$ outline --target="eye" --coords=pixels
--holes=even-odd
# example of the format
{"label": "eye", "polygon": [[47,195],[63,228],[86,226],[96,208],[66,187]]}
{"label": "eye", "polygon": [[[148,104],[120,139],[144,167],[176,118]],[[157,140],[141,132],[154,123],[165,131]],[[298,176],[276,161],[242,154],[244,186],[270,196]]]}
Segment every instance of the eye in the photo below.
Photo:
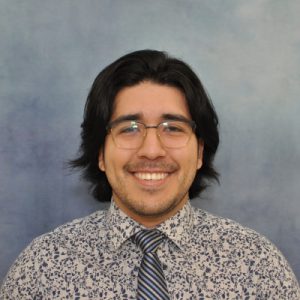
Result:
{"label": "eye", "polygon": [[129,122],[131,123],[121,123],[117,126],[116,130],[117,134],[122,135],[139,133],[140,131],[140,129],[138,124],[134,122]]}
{"label": "eye", "polygon": [[177,134],[186,132],[185,125],[178,122],[164,122],[166,123],[162,123],[163,128],[163,132],[165,133],[172,134]]}
{"label": "eye", "polygon": [[170,125],[166,127],[166,130],[172,132],[182,132],[183,130],[183,129],[175,125]]}
{"label": "eye", "polygon": [[139,131],[139,130],[138,126],[134,125],[131,125],[133,126],[123,128],[121,132],[122,133],[131,133]]}

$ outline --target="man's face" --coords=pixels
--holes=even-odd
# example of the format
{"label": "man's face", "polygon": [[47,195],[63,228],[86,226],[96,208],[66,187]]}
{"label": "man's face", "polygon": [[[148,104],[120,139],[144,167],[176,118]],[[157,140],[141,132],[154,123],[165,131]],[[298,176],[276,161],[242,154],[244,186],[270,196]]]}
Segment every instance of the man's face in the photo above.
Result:
{"label": "man's face", "polygon": [[[166,148],[158,138],[155,128],[150,128],[142,145],[136,149],[122,149],[115,144],[111,134],[107,135],[104,148],[99,152],[99,168],[105,172],[112,189],[113,198],[117,206],[130,217],[147,227],[153,227],[169,218],[182,208],[188,199],[188,191],[194,179],[197,170],[202,164],[203,143],[198,141],[194,132],[185,147],[177,148]],[[184,94],[177,88],[150,82],[142,82],[140,84],[122,89],[116,96],[114,110],[110,122],[128,115],[136,115],[136,120],[147,125],[156,125],[165,120],[165,115],[178,116],[191,120]]]}

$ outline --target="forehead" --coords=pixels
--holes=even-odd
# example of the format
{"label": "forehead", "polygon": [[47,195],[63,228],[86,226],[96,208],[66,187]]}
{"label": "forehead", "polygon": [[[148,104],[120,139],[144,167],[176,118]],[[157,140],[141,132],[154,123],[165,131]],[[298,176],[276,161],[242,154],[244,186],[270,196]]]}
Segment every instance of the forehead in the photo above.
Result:
{"label": "forehead", "polygon": [[113,114],[112,113],[111,121],[121,116],[135,114],[141,115],[141,119],[146,120],[160,120],[164,114],[172,114],[181,115],[189,119],[191,118],[185,96],[178,88],[146,81],[130,87],[126,87],[120,90],[115,99]]}

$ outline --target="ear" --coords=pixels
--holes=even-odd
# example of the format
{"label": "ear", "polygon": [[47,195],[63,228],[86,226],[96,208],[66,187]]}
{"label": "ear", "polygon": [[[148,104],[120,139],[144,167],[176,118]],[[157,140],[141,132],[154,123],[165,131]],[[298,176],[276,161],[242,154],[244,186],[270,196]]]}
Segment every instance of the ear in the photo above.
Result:
{"label": "ear", "polygon": [[105,168],[104,155],[104,151],[102,147],[99,151],[98,162],[98,166],[101,171],[105,172]]}
{"label": "ear", "polygon": [[197,170],[198,170],[202,167],[203,159],[204,144],[203,140],[200,140],[199,138],[198,145],[198,155],[197,166]]}

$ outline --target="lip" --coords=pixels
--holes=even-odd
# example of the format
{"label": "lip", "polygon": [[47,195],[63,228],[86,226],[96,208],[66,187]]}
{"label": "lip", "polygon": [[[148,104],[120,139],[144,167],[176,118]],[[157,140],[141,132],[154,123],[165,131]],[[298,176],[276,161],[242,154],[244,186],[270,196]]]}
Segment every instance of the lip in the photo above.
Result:
{"label": "lip", "polygon": [[160,170],[152,171],[154,170],[148,171],[150,170],[144,171],[146,170],[140,171],[140,170],[135,172],[131,172],[131,174],[135,180],[137,182],[141,185],[143,186],[154,187],[159,187],[166,183],[172,173],[167,172]]}

